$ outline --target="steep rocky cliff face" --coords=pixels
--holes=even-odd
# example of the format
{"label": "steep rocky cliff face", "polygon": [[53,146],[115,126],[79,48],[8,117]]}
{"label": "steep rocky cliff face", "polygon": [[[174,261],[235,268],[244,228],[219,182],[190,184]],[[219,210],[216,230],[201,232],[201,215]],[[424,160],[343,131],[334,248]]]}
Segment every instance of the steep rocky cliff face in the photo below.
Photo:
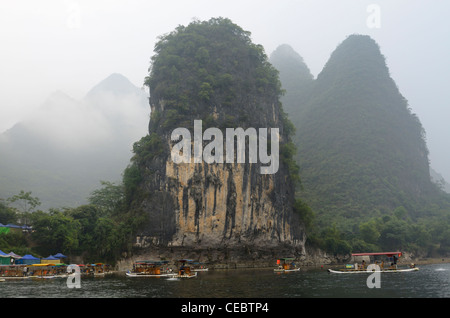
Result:
{"label": "steep rocky cliff face", "polygon": [[[248,33],[226,19],[212,19],[206,22],[194,22],[186,27],[181,26],[157,43],[149,76],[146,82],[150,89],[150,101],[152,112],[148,136],[135,144],[133,162],[125,172],[124,177],[130,209],[139,221],[137,243],[142,246],[157,246],[211,248],[250,246],[258,248],[275,247],[287,245],[301,251],[304,247],[305,235],[299,215],[293,211],[295,182],[298,178],[290,138],[292,127],[280,105],[281,90],[277,71],[268,63],[262,47],[252,44]],[[206,129],[212,128],[223,135],[223,163],[191,160],[177,164],[171,155],[175,146],[183,140],[179,136],[173,140],[172,134],[176,128],[184,128],[192,137],[188,147],[195,144],[195,134],[194,123],[197,119],[202,125],[201,132],[206,133]],[[260,152],[257,162],[250,162],[250,150],[251,138],[246,141],[245,161],[239,164],[237,159],[238,149],[234,148],[233,162],[226,161],[225,157],[232,151],[225,144],[228,128],[255,128],[258,133],[258,151],[263,144],[275,150],[275,137],[279,135],[279,166],[275,173],[263,174],[261,168],[270,164],[261,160]],[[209,139],[204,136],[201,142],[204,152],[213,141],[219,141],[218,134]],[[261,139],[260,129],[267,129],[269,142]],[[213,156],[218,155],[219,147],[210,152]]]}

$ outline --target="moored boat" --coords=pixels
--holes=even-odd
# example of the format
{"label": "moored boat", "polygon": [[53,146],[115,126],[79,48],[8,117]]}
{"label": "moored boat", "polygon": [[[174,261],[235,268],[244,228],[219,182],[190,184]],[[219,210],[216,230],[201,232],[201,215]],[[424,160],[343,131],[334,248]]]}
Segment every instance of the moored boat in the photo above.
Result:
{"label": "moored boat", "polygon": [[200,262],[195,262],[193,261],[188,263],[191,265],[191,270],[195,272],[199,272],[208,271],[208,267],[205,264]]}
{"label": "moored boat", "polygon": [[7,280],[31,279],[48,279],[57,277],[58,270],[54,264],[29,264],[27,265],[22,264],[18,265],[12,265],[0,266],[0,278]]}
{"label": "moored boat", "polygon": [[[0,279],[11,280],[30,279],[40,279],[63,278],[68,277],[67,269],[68,265],[63,263],[35,263],[37,264],[0,265]],[[80,269],[80,274],[83,276],[87,276],[102,277],[112,272],[109,265],[101,263],[97,263],[93,264],[76,264]]]}
{"label": "moored boat", "polygon": [[26,265],[1,265],[0,268],[0,278],[6,280],[27,279],[30,277],[27,274],[27,272]]}
{"label": "moored boat", "polygon": [[[355,253],[351,255],[355,261],[358,256],[363,258],[361,263],[356,262],[353,264],[346,264],[345,268],[339,269],[328,269],[328,272],[333,273],[341,274],[360,273],[375,273],[373,272],[386,273],[411,272],[420,270],[414,265],[416,264],[411,264],[407,267],[398,267],[397,263],[398,259],[402,256],[402,252],[379,252],[375,253]],[[364,257],[369,259],[369,263],[365,261]]]}
{"label": "moored boat", "polygon": [[57,271],[55,267],[55,264],[48,264],[42,263],[44,264],[33,264],[26,267],[27,271],[28,271],[26,275],[31,278],[34,279],[51,279],[56,277]]}

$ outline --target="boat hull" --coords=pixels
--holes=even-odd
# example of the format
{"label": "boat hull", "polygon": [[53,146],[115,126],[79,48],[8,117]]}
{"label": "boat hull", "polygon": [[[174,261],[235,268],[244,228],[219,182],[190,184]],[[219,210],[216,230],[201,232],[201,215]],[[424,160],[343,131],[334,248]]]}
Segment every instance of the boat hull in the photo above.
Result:
{"label": "boat hull", "polygon": [[171,277],[178,278],[192,278],[197,277],[197,272],[192,272],[189,274],[176,274]]}
{"label": "boat hull", "polygon": [[364,273],[390,273],[407,272],[419,271],[419,268],[406,268],[404,269],[391,269],[375,271],[359,270],[352,270],[348,269],[338,270],[328,269],[328,272],[332,273],[341,274],[345,274]]}
{"label": "boat hull", "polygon": [[300,268],[288,269],[280,269],[276,268],[278,269],[274,269],[274,272],[293,272],[300,271]]}
{"label": "boat hull", "polygon": [[29,278],[34,279],[52,279],[56,277],[55,275],[40,276],[36,275],[37,276],[29,276]]}
{"label": "boat hull", "polygon": [[178,275],[174,273],[154,274],[138,274],[134,273],[126,272],[126,276],[129,277],[173,277]]}

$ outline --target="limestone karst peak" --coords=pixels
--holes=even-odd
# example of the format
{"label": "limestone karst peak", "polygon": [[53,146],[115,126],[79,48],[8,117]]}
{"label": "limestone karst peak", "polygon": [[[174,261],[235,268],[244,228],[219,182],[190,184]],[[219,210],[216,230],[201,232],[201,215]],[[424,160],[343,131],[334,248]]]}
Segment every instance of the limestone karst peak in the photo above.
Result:
{"label": "limestone karst peak", "polygon": [[107,77],[94,86],[91,90],[87,93],[86,98],[94,97],[95,95],[105,93],[112,93],[116,95],[138,94],[141,90],[131,82],[128,78],[123,75],[119,73],[113,73]]}

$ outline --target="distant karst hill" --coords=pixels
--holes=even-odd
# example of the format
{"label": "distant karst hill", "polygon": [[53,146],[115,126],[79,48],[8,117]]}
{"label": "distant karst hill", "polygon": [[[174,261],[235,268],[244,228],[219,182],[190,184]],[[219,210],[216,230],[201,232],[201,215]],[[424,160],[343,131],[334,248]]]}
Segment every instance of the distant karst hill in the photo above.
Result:
{"label": "distant karst hill", "polygon": [[128,164],[134,140],[147,134],[147,128],[150,111],[147,94],[139,88],[133,85],[127,78],[120,74],[112,74],[91,89],[82,101],[76,100],[59,91],[53,94],[34,112],[0,136],[0,199],[19,193],[20,190],[29,191],[41,200],[43,209],[66,206],[71,207],[86,203],[90,192],[100,187],[100,180],[115,182],[121,180],[121,173]]}
{"label": "distant karst hill", "polygon": [[319,222],[325,227],[334,223],[347,226],[350,231],[353,225],[372,216],[387,213],[402,205],[412,216],[417,216],[424,203],[437,194],[436,186],[431,181],[425,132],[418,117],[412,113],[407,101],[401,94],[390,74],[384,58],[377,43],[367,35],[350,35],[334,51],[320,74],[313,80],[302,59],[286,46],[279,47],[271,56],[271,62],[279,69],[283,87],[287,92],[283,102],[296,129],[295,142],[298,148],[297,157],[303,187],[296,193],[309,204],[317,214]]}
{"label": "distant karst hill", "polygon": [[314,79],[308,67],[301,56],[290,46],[286,44],[282,44],[270,55],[270,61],[275,68],[279,71],[280,80],[283,86],[282,88],[285,92],[281,99],[284,110],[288,113],[291,120],[295,121],[299,113],[298,111],[299,105],[303,105],[307,100],[311,91],[312,86],[314,83]]}

